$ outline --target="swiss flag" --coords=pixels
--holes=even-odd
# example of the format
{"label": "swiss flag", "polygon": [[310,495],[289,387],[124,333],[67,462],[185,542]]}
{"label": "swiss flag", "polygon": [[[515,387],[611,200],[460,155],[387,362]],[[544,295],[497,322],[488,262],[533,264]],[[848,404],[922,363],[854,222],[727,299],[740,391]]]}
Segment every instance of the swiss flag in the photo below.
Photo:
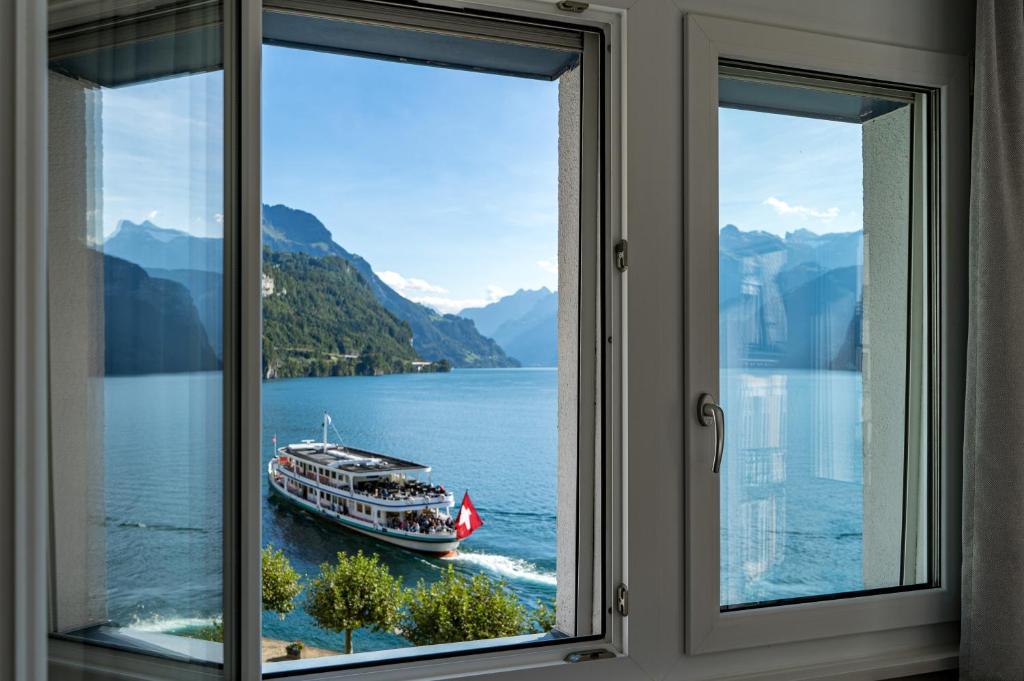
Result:
{"label": "swiss flag", "polygon": [[482,519],[477,512],[474,507],[467,491],[464,495],[458,516],[455,524],[456,538],[461,540],[467,538],[478,528],[484,524]]}

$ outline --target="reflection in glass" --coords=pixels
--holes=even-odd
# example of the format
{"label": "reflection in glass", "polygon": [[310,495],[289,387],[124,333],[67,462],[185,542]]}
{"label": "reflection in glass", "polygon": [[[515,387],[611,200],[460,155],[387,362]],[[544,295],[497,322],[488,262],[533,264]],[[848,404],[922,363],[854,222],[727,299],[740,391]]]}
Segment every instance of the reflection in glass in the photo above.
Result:
{"label": "reflection in glass", "polygon": [[105,26],[112,3],[78,3],[73,14],[52,13],[49,83],[49,224],[48,247],[53,548],[52,627],[57,636],[217,665],[222,654],[213,625],[222,617],[222,393],[220,316],[223,251],[222,92],[219,11],[215,4],[159,10],[120,3],[117,25]]}
{"label": "reflection in glass", "polygon": [[919,583],[923,574],[905,561],[909,534],[916,542],[919,526],[904,527],[906,457],[918,444],[906,426],[908,381],[919,380],[909,362],[922,317],[912,310],[911,243],[911,103],[735,77],[721,78],[719,284],[721,403],[729,419],[721,478],[721,605],[736,606]]}

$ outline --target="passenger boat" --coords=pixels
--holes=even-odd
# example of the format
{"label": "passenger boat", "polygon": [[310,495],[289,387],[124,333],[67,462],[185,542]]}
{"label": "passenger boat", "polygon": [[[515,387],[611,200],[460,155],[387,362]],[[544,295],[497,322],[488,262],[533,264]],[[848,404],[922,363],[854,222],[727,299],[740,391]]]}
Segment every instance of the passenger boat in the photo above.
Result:
{"label": "passenger boat", "polygon": [[430,466],[329,442],[327,429],[333,423],[326,412],[323,418],[323,441],[305,440],[277,448],[277,455],[267,464],[271,490],[290,502],[314,515],[361,534],[408,549],[438,556],[453,555],[464,538],[481,523],[466,494],[460,511],[459,522],[465,527],[457,527],[451,515],[454,498],[444,487],[430,483]]}

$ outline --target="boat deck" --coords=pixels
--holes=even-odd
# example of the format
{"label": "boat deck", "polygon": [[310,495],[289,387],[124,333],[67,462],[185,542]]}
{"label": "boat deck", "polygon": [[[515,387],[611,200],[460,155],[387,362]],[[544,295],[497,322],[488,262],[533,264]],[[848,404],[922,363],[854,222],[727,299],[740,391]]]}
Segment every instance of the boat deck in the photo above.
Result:
{"label": "boat deck", "polygon": [[325,451],[323,443],[305,442],[298,444],[292,444],[281,448],[278,452],[321,466],[355,475],[380,474],[399,472],[429,472],[431,467],[391,456],[339,445],[328,444]]}

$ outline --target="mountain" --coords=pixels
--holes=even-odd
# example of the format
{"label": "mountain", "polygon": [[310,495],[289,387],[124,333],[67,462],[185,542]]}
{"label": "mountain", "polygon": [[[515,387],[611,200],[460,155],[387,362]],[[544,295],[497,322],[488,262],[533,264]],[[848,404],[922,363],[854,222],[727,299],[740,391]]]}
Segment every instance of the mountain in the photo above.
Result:
{"label": "mountain", "polygon": [[499,367],[518,366],[518,362],[507,355],[495,341],[480,334],[471,320],[451,314],[443,315],[426,306],[408,300],[393,290],[378,277],[368,262],[359,256],[350,253],[334,242],[328,229],[313,214],[281,205],[263,206],[263,232],[265,245],[274,251],[303,253],[314,256],[335,255],[347,261],[363,276],[377,300],[391,313],[408,323],[413,333],[412,345],[419,355],[429,361],[448,360],[456,367]]}
{"label": "mountain", "polygon": [[[426,361],[446,360],[456,367],[497,367],[518,366],[518,362],[506,354],[497,342],[480,334],[471,320],[453,315],[442,315],[430,308],[408,300],[397,293],[380,279],[366,260],[349,252],[334,242],[330,232],[313,214],[281,205],[263,205],[262,233],[264,245],[272,252],[305,254],[314,257],[335,256],[347,262],[362,276],[373,295],[385,309],[408,324],[412,331],[412,348]],[[138,224],[123,219],[115,232],[102,243],[101,250],[142,266],[157,276],[165,276],[187,286],[197,301],[199,312],[217,351],[221,354],[222,285],[220,281],[223,255],[223,239],[194,237],[182,231],[161,228],[148,221]]]}
{"label": "mountain", "polygon": [[484,307],[463,309],[459,315],[473,320],[480,332],[491,337],[511,356],[515,357],[525,366],[557,366],[557,329],[558,295],[545,287],[537,290],[520,290]]}
{"label": "mountain", "polygon": [[215,370],[220,368],[220,363],[210,343],[188,290],[177,282],[149,276],[142,268],[119,258],[93,252],[95,258],[102,258],[104,283],[105,373],[109,375],[164,373]]}
{"label": "mountain", "polygon": [[151,267],[146,270],[150,276],[177,282],[185,287],[191,295],[200,319],[206,331],[214,351],[219,359],[223,357],[222,311],[223,307],[223,277],[219,272],[185,269],[167,269]]}
{"label": "mountain", "polygon": [[363,276],[347,260],[331,255],[316,257],[297,252],[279,253],[264,250],[264,275],[273,279],[274,292],[263,297],[263,344],[264,376],[271,377],[322,375],[371,375],[438,368],[411,365],[420,360],[412,345],[412,331],[409,325],[385,309],[376,298]]}
{"label": "mountain", "polygon": [[113,234],[106,238],[101,247],[102,252],[136,264],[146,269],[155,268],[177,270],[193,270],[213,272],[221,272],[223,268],[223,239],[196,237],[180,230],[160,228],[148,220],[138,224],[122,219]]}
{"label": "mountain", "polygon": [[719,230],[720,354],[722,365],[731,367],[762,366],[843,370],[859,370],[861,365],[863,232],[818,235],[803,229],[788,233],[783,237],[760,231],[743,231],[731,224]]}
{"label": "mountain", "polygon": [[521,318],[528,314],[539,301],[555,296],[550,290],[545,287],[537,290],[527,290],[521,289],[510,295],[483,307],[464,308],[457,315],[471,319],[475,322],[477,329],[486,336],[493,337],[495,333],[504,323]]}

